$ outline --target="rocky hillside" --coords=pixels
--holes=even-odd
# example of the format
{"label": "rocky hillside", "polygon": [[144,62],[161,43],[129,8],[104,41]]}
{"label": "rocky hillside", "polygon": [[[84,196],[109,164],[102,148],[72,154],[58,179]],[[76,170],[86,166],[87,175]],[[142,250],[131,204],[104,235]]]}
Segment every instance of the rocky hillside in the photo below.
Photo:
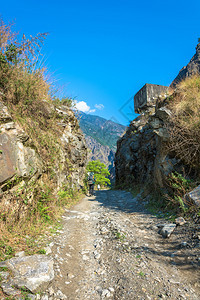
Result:
{"label": "rocky hillside", "polygon": [[[59,190],[64,185],[68,187],[75,187],[79,188],[82,184],[87,156],[87,150],[84,137],[79,128],[78,122],[73,112],[69,107],[62,105],[57,107],[46,102],[40,103],[43,104],[42,110],[46,110],[44,120],[53,119],[57,129],[49,129],[49,135],[45,135],[41,128],[35,128],[37,136],[34,136],[33,131],[30,127],[30,120],[25,118],[18,121],[11,113],[5,104],[1,100],[0,105],[0,156],[0,185],[2,197],[8,193],[12,194],[21,186],[27,185],[35,182],[35,185],[46,181],[45,177],[49,177],[49,182],[55,190]],[[29,196],[30,202],[33,196],[30,192]],[[23,126],[22,121],[29,123]]]}
{"label": "rocky hillside", "polygon": [[[169,96],[167,87],[161,87],[157,85],[146,85],[136,94],[134,99],[135,105],[135,111],[140,111],[140,116],[132,121],[125,134],[118,140],[116,156],[116,184],[120,186],[126,186],[133,187],[136,185],[148,186],[152,191],[152,187],[161,189],[164,193],[170,190],[169,183],[169,177],[173,172],[177,172],[176,174],[196,174],[197,177],[199,168],[197,163],[199,162],[199,140],[196,136],[198,124],[192,124],[191,118],[187,119],[191,122],[191,128],[187,127],[187,133],[184,127],[180,130],[182,122],[188,115],[188,110],[192,115],[192,109],[197,116],[196,110],[199,97],[199,90],[197,90],[199,80],[195,78],[189,82],[189,81],[180,86]],[[185,76],[189,76],[197,69],[200,45],[198,44],[196,54],[185,69],[187,71]],[[171,108],[170,103],[173,103],[173,99],[176,99],[174,103],[184,99],[185,111],[182,105],[174,118],[175,113]],[[173,85],[183,78],[179,76],[174,80]],[[191,147],[192,140],[191,136],[194,136],[194,143]],[[191,161],[196,156],[195,164]],[[179,133],[177,140],[174,134]],[[174,123],[177,126],[174,131]],[[195,117],[194,121],[199,119]],[[189,156],[191,160],[187,159]]]}
{"label": "rocky hillside", "polygon": [[107,166],[111,170],[114,166],[114,157],[117,147],[116,143],[118,139],[124,132],[126,127],[120,124],[114,122],[110,120],[107,120],[98,116],[93,115],[85,114],[81,112],[79,115],[79,119],[80,127],[83,132],[85,136],[87,145],[89,149],[88,156],[88,160],[99,160]]}
{"label": "rocky hillside", "polygon": [[54,224],[61,213],[64,206],[69,205],[75,200],[83,180],[87,158],[87,150],[84,136],[81,131],[77,120],[71,106],[71,100],[67,98],[60,99],[52,96],[52,87],[46,78],[46,69],[37,67],[37,62],[41,44],[47,34],[39,34],[35,37],[17,37],[17,33],[13,33],[11,24],[5,24],[1,19],[0,31],[0,148],[0,261],[11,257],[15,251],[26,250],[28,254],[37,251],[33,245],[35,240],[48,225]]}

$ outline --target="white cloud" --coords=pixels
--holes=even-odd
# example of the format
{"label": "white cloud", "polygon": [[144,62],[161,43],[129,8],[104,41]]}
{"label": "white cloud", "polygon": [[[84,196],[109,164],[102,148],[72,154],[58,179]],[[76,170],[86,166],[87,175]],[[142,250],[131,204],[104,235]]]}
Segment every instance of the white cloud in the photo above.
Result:
{"label": "white cloud", "polygon": [[82,101],[78,102],[78,100],[75,105],[75,107],[79,110],[83,112],[89,112],[90,108],[90,106],[88,106],[86,102]]}
{"label": "white cloud", "polygon": [[92,113],[96,111],[96,109],[90,109],[90,105],[89,107],[85,101],[75,101],[75,106],[78,110],[83,112],[86,113]]}
{"label": "white cloud", "polygon": [[100,110],[103,110],[104,109],[104,105],[102,104],[95,104],[95,107]]}

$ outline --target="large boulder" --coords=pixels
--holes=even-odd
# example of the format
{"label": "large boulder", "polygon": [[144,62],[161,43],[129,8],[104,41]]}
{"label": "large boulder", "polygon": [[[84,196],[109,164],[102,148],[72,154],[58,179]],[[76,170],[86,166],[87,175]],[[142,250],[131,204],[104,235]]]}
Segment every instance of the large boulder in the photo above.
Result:
{"label": "large boulder", "polygon": [[53,280],[54,276],[53,264],[53,260],[50,256],[40,255],[33,255],[31,256],[19,257],[15,257],[8,260],[4,262],[0,263],[0,267],[7,267],[11,272],[11,276],[7,284],[6,288],[14,286],[14,287],[19,288],[25,287],[33,293],[37,292],[42,288],[46,288],[49,282]]}
{"label": "large boulder", "polygon": [[200,185],[198,186],[193,190],[187,194],[186,193],[185,197],[187,200],[188,201],[194,204],[195,206],[200,207]]}

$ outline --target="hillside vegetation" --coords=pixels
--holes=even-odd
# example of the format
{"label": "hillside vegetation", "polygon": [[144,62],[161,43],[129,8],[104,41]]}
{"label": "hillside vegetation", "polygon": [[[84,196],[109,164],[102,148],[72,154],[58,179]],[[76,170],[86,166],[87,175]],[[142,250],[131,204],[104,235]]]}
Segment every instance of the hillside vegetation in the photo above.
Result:
{"label": "hillside vegetation", "polygon": [[[0,27],[0,105],[1,109],[0,116],[0,138],[2,142],[0,150],[0,182],[1,186],[0,219],[0,228],[1,232],[0,243],[0,259],[6,259],[17,250],[34,251],[34,243],[29,240],[42,232],[47,224],[51,224],[60,214],[62,205],[68,205],[74,201],[78,187],[84,175],[86,156],[85,142],[74,114],[70,108],[71,100],[67,98],[61,99],[52,96],[53,90],[47,79],[47,70],[39,65],[40,48],[47,34],[39,34],[35,37],[26,38],[24,35],[20,41],[18,34],[12,31],[12,25],[6,24],[1,20]],[[4,169],[9,172],[5,174]]]}
{"label": "hillside vegetation", "polygon": [[200,75],[195,75],[184,80],[178,85],[174,94],[170,98],[169,104],[168,106],[172,112],[170,119],[169,131],[170,135],[170,150],[175,152],[177,157],[181,159],[184,163],[194,168],[199,172],[200,164]]}

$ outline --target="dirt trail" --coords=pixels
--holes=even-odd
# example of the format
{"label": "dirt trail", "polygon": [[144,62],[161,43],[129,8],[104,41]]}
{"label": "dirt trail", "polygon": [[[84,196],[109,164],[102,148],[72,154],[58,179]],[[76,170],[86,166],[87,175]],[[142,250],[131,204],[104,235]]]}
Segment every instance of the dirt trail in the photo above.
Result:
{"label": "dirt trail", "polygon": [[71,210],[67,210],[63,218],[63,228],[55,239],[53,249],[53,255],[55,259],[55,278],[48,290],[48,299],[68,299],[72,300],[81,299],[130,299],[200,299],[199,268],[199,248],[194,251],[187,248],[181,248],[180,244],[185,236],[176,229],[173,235],[168,239],[164,239],[158,232],[157,224],[162,222],[146,212],[142,204],[128,192],[122,191],[98,191],[95,196],[88,198],[86,197]]}

